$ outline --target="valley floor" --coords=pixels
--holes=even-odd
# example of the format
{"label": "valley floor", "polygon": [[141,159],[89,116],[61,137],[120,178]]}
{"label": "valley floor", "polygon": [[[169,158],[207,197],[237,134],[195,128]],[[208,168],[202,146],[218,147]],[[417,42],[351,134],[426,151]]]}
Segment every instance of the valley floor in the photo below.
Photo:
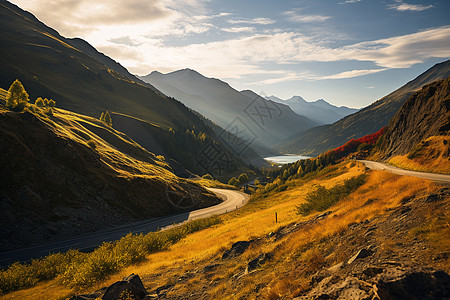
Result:
{"label": "valley floor", "polygon": [[[243,209],[221,217],[224,223],[188,236],[166,251],[149,255],[144,262],[127,268],[103,281],[83,290],[72,289],[61,285],[57,279],[42,283],[32,288],[18,291],[5,295],[0,299],[62,299],[76,293],[90,292],[110,284],[132,273],[140,275],[145,287],[154,298],[165,299],[293,299],[313,299],[321,296],[336,299],[339,295],[359,299],[396,292],[400,288],[408,290],[408,285],[414,284],[414,278],[420,278],[421,285],[433,286],[435,291],[445,293],[439,283],[448,282],[450,243],[449,213],[450,199],[448,185],[417,178],[392,174],[382,171],[367,170],[363,164],[346,162],[335,168],[328,168],[308,179],[287,181],[287,190],[264,197],[255,193]],[[297,206],[305,201],[305,196],[319,185],[329,188],[361,174],[368,174],[367,182],[350,195],[333,206],[326,212],[303,217],[297,214]],[[420,296],[420,289],[416,288],[414,297]],[[275,224],[275,212],[279,222]]]}

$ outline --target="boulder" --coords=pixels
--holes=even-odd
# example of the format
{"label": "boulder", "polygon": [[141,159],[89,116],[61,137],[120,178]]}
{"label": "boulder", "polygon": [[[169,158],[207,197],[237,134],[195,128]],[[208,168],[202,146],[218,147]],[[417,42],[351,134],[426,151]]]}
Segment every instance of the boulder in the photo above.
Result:
{"label": "boulder", "polygon": [[222,259],[226,259],[234,257],[239,256],[244,253],[251,243],[251,241],[239,241],[235,243],[234,243],[230,249],[225,251],[222,256]]}
{"label": "boulder", "polygon": [[354,262],[355,260],[365,258],[369,256],[373,255],[374,252],[371,250],[367,248],[362,248],[364,249],[359,250],[356,254],[349,259],[347,263],[350,264]]}
{"label": "boulder", "polygon": [[440,299],[450,299],[450,275],[442,271],[419,271],[411,269],[391,268],[380,274],[376,284],[378,294],[381,299],[392,300],[394,299],[399,300],[406,299],[410,300],[421,299],[425,300]]}
{"label": "boulder", "polygon": [[128,299],[141,300],[145,298],[148,293],[143,285],[141,280],[139,276],[132,273],[130,276],[124,278],[120,281],[118,281],[107,288],[104,295],[103,294],[102,300],[117,300]]}
{"label": "boulder", "polygon": [[257,257],[249,262],[245,271],[246,274],[250,273],[261,265],[265,264],[268,260],[272,259],[273,255],[272,253],[262,253]]}

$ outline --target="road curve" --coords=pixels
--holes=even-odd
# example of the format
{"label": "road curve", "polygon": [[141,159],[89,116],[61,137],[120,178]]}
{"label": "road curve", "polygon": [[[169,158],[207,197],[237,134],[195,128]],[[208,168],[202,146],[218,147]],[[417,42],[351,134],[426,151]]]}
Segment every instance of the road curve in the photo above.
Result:
{"label": "road curve", "polygon": [[369,168],[375,170],[382,170],[401,175],[413,176],[416,177],[441,182],[450,183],[450,175],[439,174],[433,173],[428,173],[413,171],[402,169],[389,165],[379,162],[364,160],[357,160],[363,163]]}
{"label": "road curve", "polygon": [[192,220],[226,213],[241,207],[247,203],[249,195],[238,191],[212,188],[207,188],[216,194],[225,201],[217,205],[193,211],[156,219],[155,218],[133,223],[110,230],[82,236],[67,240],[40,245],[6,252],[0,253],[0,267],[7,266],[17,261],[24,262],[29,260],[43,257],[51,253],[64,252],[70,249],[77,249],[83,251],[91,251],[104,242],[117,240],[131,232],[135,234],[146,233],[160,229],[166,229],[183,223]]}

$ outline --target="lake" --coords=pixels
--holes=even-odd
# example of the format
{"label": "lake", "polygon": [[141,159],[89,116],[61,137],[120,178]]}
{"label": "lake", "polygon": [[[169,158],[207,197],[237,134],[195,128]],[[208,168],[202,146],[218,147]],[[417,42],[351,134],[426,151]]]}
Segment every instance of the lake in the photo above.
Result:
{"label": "lake", "polygon": [[281,156],[276,156],[263,158],[266,160],[272,163],[281,164],[286,164],[296,162],[296,161],[311,158],[307,156],[295,155],[285,155]]}

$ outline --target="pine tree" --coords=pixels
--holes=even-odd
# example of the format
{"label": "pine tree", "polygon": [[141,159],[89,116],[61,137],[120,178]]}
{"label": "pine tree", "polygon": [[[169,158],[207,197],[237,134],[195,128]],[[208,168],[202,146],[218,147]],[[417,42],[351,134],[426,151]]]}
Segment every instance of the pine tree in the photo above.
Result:
{"label": "pine tree", "polygon": [[102,112],[100,117],[100,121],[104,123],[104,124],[109,126],[112,127],[112,120],[108,111],[104,112]]}
{"label": "pine tree", "polygon": [[18,106],[23,102],[26,104],[29,100],[29,96],[27,92],[25,90],[21,82],[17,79],[11,84],[11,85],[8,91],[10,93],[9,94],[6,99],[6,106],[9,107],[14,108]]}
{"label": "pine tree", "polygon": [[103,116],[103,122],[107,125],[111,127],[112,127],[112,120],[108,111],[106,111]]}

